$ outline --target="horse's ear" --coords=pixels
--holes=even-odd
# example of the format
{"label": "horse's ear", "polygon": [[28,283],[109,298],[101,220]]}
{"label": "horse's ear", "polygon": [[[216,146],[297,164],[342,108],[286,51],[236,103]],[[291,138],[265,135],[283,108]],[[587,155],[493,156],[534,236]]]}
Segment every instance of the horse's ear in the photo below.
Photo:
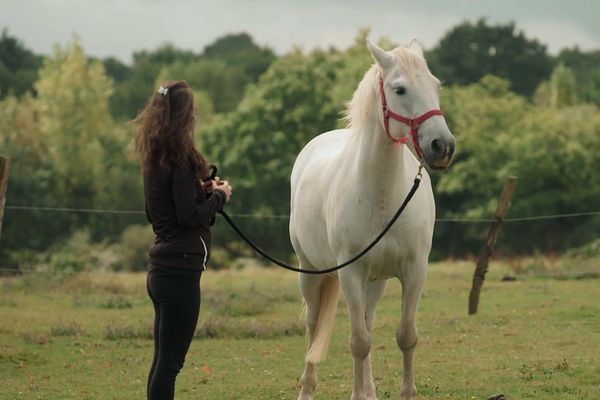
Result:
{"label": "horse's ear", "polygon": [[392,56],[384,50],[377,46],[378,45],[373,44],[367,39],[367,45],[373,57],[378,64],[384,69],[391,68],[394,64],[394,60]]}
{"label": "horse's ear", "polygon": [[419,55],[424,58],[424,54],[422,46],[419,40],[415,38],[413,38],[408,47]]}

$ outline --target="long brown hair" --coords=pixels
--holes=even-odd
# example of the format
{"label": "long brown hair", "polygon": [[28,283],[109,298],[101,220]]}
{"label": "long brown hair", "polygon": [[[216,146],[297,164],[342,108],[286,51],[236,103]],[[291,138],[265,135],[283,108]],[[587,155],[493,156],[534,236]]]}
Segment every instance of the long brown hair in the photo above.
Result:
{"label": "long brown hair", "polygon": [[192,90],[186,81],[166,81],[158,91],[153,94],[144,109],[132,122],[140,124],[134,143],[135,152],[140,156],[143,170],[147,171],[154,167],[168,168],[175,165],[184,170],[192,169],[196,175],[200,179],[208,174],[207,162],[201,153],[196,150],[193,138],[193,133],[196,121],[196,113]]}

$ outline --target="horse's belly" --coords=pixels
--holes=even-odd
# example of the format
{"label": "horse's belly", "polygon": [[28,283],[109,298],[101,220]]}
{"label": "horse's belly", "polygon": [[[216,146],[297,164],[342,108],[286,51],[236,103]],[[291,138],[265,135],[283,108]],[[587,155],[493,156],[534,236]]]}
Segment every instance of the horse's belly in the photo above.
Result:
{"label": "horse's belly", "polygon": [[398,277],[406,268],[410,268],[411,265],[415,265],[414,260],[414,249],[410,249],[406,246],[399,242],[397,237],[392,236],[387,238],[382,239],[382,243],[380,243],[372,250],[373,252],[370,256],[367,263],[368,267],[367,280],[371,281],[388,279]]}
{"label": "horse's belly", "polygon": [[388,279],[397,277],[397,268],[394,268],[394,271],[389,268],[383,267],[384,268],[380,268],[374,267],[376,268],[371,268],[367,277],[368,282],[369,281],[386,280]]}
{"label": "horse's belly", "polygon": [[[406,274],[410,268],[417,268],[422,257],[428,258],[434,226],[428,222],[431,217],[419,212],[419,207],[416,202],[407,207],[405,211],[384,236],[363,258],[357,261],[364,266],[364,275],[367,280],[379,280],[400,277]],[[371,212],[355,212],[351,214],[353,218],[338,219],[340,230],[353,233],[337,240],[331,237],[336,243],[333,247],[340,252],[353,256],[368,246],[372,240],[380,234],[391,218],[392,212],[385,212],[385,216],[370,216]]]}

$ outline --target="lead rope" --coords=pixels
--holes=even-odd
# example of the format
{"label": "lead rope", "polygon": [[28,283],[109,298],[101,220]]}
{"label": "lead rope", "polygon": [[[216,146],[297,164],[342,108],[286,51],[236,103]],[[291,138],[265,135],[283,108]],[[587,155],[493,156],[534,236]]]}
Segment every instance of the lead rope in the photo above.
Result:
{"label": "lead rope", "polygon": [[[269,255],[262,250],[247,237],[239,228],[224,210],[220,210],[219,212],[235,232],[254,250],[266,259],[283,268],[294,272],[317,275],[331,273],[347,266],[358,260],[370,251],[385,235],[391,228],[396,221],[400,216],[414,195],[419,186],[422,176],[423,161],[421,161],[412,187],[402,204],[396,213],[380,234],[361,252],[349,260],[333,267],[319,270],[313,270],[301,269],[287,264]],[[212,178],[216,177],[216,167],[211,166],[213,169]]]}

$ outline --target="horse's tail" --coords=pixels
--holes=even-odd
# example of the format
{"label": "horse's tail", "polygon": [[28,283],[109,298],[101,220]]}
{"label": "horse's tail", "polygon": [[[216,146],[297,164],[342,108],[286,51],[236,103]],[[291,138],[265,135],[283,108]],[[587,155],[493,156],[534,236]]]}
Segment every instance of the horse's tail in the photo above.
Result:
{"label": "horse's tail", "polygon": [[316,364],[325,359],[334,325],[337,306],[340,294],[340,287],[338,277],[325,276],[322,282],[319,311],[314,340],[307,353],[306,358],[306,362]]}

